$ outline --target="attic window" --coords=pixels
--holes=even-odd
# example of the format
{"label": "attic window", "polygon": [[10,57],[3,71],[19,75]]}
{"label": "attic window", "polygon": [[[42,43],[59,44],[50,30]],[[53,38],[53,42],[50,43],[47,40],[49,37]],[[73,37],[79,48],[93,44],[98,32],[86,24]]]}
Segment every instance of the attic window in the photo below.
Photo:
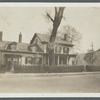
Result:
{"label": "attic window", "polygon": [[29,49],[30,51],[35,52],[36,52],[36,46],[30,46]]}
{"label": "attic window", "polygon": [[38,43],[38,39],[36,39],[36,45]]}

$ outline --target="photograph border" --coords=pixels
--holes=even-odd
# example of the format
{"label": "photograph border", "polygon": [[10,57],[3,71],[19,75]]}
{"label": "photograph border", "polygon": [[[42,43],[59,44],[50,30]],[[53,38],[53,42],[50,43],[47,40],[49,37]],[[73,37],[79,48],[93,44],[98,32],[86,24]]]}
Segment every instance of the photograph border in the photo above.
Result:
{"label": "photograph border", "polygon": [[[38,100],[42,99],[45,100],[43,99],[49,100],[53,99],[54,100],[59,100],[57,99],[62,100],[62,99],[65,100],[63,99],[67,100],[65,99],[70,100],[85,100],[83,99],[88,100],[96,100],[100,99],[100,98],[97,97],[100,97],[100,93],[77,93],[79,94],[75,93],[67,93],[67,95],[63,93],[59,94],[60,93],[52,93],[54,94],[50,93],[52,94],[48,93],[40,93],[42,94],[36,93],[30,93],[26,94],[22,93],[0,93],[0,99],[3,100],[26,100],[24,99],[29,100],[34,100],[32,99]],[[82,1],[78,0],[80,1],[70,0],[71,1],[67,0],[61,0],[63,1],[59,0],[58,1],[56,0],[57,1],[50,0],[46,1],[48,0],[38,0],[40,1],[36,0],[35,2],[35,0],[29,1],[25,0],[15,1],[17,0],[10,1],[12,0],[8,1],[10,0],[3,1],[5,0],[2,1],[0,0],[1,4],[0,4],[3,8],[4,7],[10,4],[11,2],[11,6],[9,7],[14,7],[16,4],[18,8],[19,7],[23,4],[22,3],[25,3],[25,5],[22,6],[26,7],[24,6],[28,3],[31,7],[34,1],[35,4],[36,2],[35,6],[37,6],[37,7],[41,4],[46,3],[42,6],[44,7],[45,5],[45,8],[48,3],[52,5],[50,7],[54,6],[55,5],[59,6],[64,5],[66,4],[62,2],[66,2],[68,6],[73,6],[75,4],[79,4],[78,8],[79,7],[82,7],[83,3],[81,2],[84,2],[86,8],[87,7],[90,5],[90,2],[93,7],[94,3],[92,2],[95,2],[95,4],[98,8],[100,5],[100,0],[91,0],[93,1],[87,0],[80,0]],[[16,2],[23,2],[21,3],[15,3]],[[32,3],[31,3],[29,2],[33,2]],[[28,2],[26,3],[24,2]],[[4,3],[5,2],[7,3]]]}

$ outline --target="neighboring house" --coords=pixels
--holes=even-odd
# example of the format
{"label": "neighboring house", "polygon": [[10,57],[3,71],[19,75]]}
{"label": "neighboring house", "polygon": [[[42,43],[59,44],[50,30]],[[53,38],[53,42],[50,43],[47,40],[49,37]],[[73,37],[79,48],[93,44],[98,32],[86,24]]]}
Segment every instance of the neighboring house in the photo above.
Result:
{"label": "neighboring house", "polygon": [[[48,50],[47,45],[49,41],[50,36],[48,35],[42,34],[38,34],[36,33],[33,37],[30,43],[29,44],[27,43],[23,43],[22,40],[22,36],[20,32],[19,38],[19,42],[3,41],[2,38],[2,32],[0,32],[0,65],[4,65],[11,66],[12,64],[15,65],[25,65],[23,66],[28,65],[29,66],[38,65],[49,65],[49,59],[50,61],[48,54]],[[74,64],[74,62],[76,55],[74,54],[70,54],[71,51],[73,46],[74,46],[73,44],[67,41],[68,36],[65,36],[64,39],[62,39],[59,37],[57,37],[55,42],[58,44],[55,46],[55,65],[70,65]]]}
{"label": "neighboring house", "polygon": [[84,60],[86,53],[82,53],[84,54],[77,54],[76,59],[75,58],[76,65],[87,65],[87,62]]}
{"label": "neighboring house", "polygon": [[[87,60],[86,62],[85,57],[87,57],[86,54],[88,53],[83,53],[85,54],[79,54],[76,56],[76,60],[75,61],[76,65],[89,65],[89,63],[87,63]],[[100,50],[99,48],[96,52],[95,50],[93,56],[94,56],[93,60],[94,58],[93,65],[96,66],[100,66]],[[87,59],[88,59],[89,58],[87,58]]]}

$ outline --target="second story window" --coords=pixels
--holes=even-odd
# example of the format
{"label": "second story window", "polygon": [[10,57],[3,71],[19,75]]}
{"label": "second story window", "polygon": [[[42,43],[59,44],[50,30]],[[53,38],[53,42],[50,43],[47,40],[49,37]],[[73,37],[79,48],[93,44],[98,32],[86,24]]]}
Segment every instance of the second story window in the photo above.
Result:
{"label": "second story window", "polygon": [[69,48],[67,48],[67,54],[69,54]]}
{"label": "second story window", "polygon": [[65,46],[64,48],[63,46],[63,52],[64,54],[68,52],[65,51],[67,51]]}
{"label": "second story window", "polygon": [[59,53],[61,53],[62,49],[62,47],[59,47]]}

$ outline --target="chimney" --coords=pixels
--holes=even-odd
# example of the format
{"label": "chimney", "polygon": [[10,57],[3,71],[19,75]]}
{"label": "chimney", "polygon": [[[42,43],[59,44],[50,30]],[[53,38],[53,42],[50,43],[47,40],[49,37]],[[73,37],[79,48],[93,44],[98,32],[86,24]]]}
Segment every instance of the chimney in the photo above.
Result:
{"label": "chimney", "polygon": [[22,43],[22,35],[20,31],[19,38],[19,43]]}
{"label": "chimney", "polygon": [[2,31],[0,31],[0,41],[2,41],[2,35],[3,35]]}
{"label": "chimney", "polygon": [[64,40],[67,41],[68,41],[68,34],[65,33],[64,36]]}

